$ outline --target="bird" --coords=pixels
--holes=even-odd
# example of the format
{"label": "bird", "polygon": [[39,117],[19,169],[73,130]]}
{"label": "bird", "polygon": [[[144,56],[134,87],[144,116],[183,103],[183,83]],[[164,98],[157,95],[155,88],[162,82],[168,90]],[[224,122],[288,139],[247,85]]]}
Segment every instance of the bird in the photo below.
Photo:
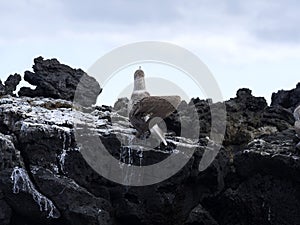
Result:
{"label": "bird", "polygon": [[297,108],[296,106],[296,109],[295,109],[293,114],[295,119],[295,125],[294,123],[295,130],[297,134],[298,137],[300,137],[300,104]]}
{"label": "bird", "polygon": [[296,107],[294,111],[293,115],[296,121],[300,121],[300,105]]}
{"label": "bird", "polygon": [[[294,127],[296,134],[297,137],[300,138],[300,104],[299,106],[295,108],[293,115],[294,115],[295,121]],[[300,149],[300,142],[298,142],[298,144],[296,146],[297,149]]]}
{"label": "bird", "polygon": [[134,76],[134,86],[130,101],[129,102],[129,119],[134,128],[137,130],[136,136],[143,139],[151,134],[149,133],[154,133],[167,147],[167,143],[164,136],[164,132],[162,130],[158,125],[161,121],[167,117],[175,111],[181,101],[180,96],[151,96],[149,92],[146,90],[145,79],[145,75],[140,66],[139,69],[135,71]]}

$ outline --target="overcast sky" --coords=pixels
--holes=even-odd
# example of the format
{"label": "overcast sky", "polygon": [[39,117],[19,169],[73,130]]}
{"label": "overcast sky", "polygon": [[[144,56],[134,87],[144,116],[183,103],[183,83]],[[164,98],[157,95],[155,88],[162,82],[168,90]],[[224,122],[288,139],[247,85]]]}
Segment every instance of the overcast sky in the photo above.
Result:
{"label": "overcast sky", "polygon": [[300,58],[300,1],[294,0],[253,0],[249,1],[219,0],[187,0],[183,1],[175,0],[135,0],[114,0],[110,1],[94,0],[53,0],[49,1],[39,0],[20,0],[16,1],[0,0],[0,76],[3,81],[8,75],[16,72],[22,75],[25,70],[31,69],[34,57],[41,55],[45,58],[56,58],[60,61],[74,67],[86,70],[99,58],[104,54],[115,48],[132,42],[152,40],[169,42],[185,48],[196,54],[210,69],[222,90],[224,98],[234,97],[237,89],[241,87],[249,87],[255,96],[263,96],[270,102],[271,93],[280,89],[289,89],[294,88],[299,80]]}

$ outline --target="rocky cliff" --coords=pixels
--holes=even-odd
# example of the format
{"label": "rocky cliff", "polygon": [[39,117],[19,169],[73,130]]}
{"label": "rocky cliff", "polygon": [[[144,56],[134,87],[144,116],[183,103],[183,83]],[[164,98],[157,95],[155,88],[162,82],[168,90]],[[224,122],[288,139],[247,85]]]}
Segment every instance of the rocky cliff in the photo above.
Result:
{"label": "rocky cliff", "polygon": [[[287,92],[278,92],[270,107],[262,97],[254,97],[249,89],[239,89],[236,97],[225,102],[227,114],[227,127],[224,141],[217,156],[206,170],[199,171],[199,164],[209,141],[211,115],[210,110],[216,104],[196,98],[187,103],[183,101],[179,107],[185,120],[189,120],[188,115],[191,106],[195,106],[199,118],[200,132],[196,141],[188,138],[179,136],[182,123],[176,112],[166,119],[168,146],[159,145],[142,151],[145,146],[134,144],[134,132],[123,109],[129,101],[125,99],[119,101],[114,108],[106,106],[74,105],[71,101],[73,91],[52,91],[58,95],[49,96],[42,87],[50,86],[50,81],[43,84],[45,79],[53,80],[54,72],[48,79],[42,69],[72,73],[79,73],[68,67],[61,67],[57,61],[44,61],[38,58],[34,76],[28,72],[27,79],[39,87],[36,91],[21,88],[21,97],[5,95],[0,98],[0,225],[38,225],[42,224],[57,225],[106,225],[154,225],[158,224],[187,225],[204,225],[300,224],[300,156],[295,146],[299,141],[293,128],[294,120],[291,109],[297,107],[298,101],[283,97]],[[118,184],[98,174],[84,156],[86,152],[94,154],[84,148],[82,141],[92,142],[95,138],[99,140],[117,162],[121,172],[120,177],[124,184],[129,184],[133,178],[132,168],[154,164],[174,155],[186,154],[182,150],[196,149],[188,161],[177,173],[162,182],[145,186],[132,186]],[[96,85],[94,93],[100,93],[100,86]],[[54,81],[50,87],[57,88]],[[40,77],[40,81],[35,81],[35,76]],[[295,100],[300,97],[293,94]],[[64,85],[64,78],[59,89]],[[290,102],[284,104],[284,99]]]}

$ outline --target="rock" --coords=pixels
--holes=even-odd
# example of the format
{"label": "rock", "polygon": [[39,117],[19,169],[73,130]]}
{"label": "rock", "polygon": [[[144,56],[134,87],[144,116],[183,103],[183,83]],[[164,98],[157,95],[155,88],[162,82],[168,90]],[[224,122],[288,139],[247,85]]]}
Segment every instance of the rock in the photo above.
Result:
{"label": "rock", "polygon": [[[280,176],[284,177],[287,176],[291,179],[299,180],[293,173],[284,175],[285,168],[287,172],[289,172],[289,168],[298,167],[297,163],[295,165],[289,163],[292,161],[297,162],[299,157],[297,155],[295,144],[295,132],[292,128],[287,130],[263,137],[260,139],[256,139],[248,144],[243,151],[237,154],[235,160],[235,164],[238,169],[237,172],[243,176],[248,176],[257,172],[263,172],[269,174]],[[251,161],[254,160],[256,165],[251,165]]]}
{"label": "rock", "polygon": [[4,135],[0,133],[0,167],[1,165],[0,174],[0,204],[4,207],[0,209],[7,214],[1,218],[4,224],[8,221],[14,220],[13,215],[18,215],[38,221],[45,221],[48,216],[52,217],[52,210],[59,215],[59,213],[55,207],[49,199],[37,190],[35,186],[32,182],[24,168],[25,164],[19,152],[15,147],[15,143],[16,139],[8,135]]}
{"label": "rock", "polygon": [[[192,137],[194,133],[195,134],[199,133],[199,139],[204,137],[209,136],[210,131],[210,127],[211,117],[210,108],[209,104],[207,100],[202,100],[198,98],[192,98],[190,102],[182,101],[179,105],[176,111],[167,118],[165,120],[167,126],[168,132],[174,132],[178,136]],[[194,125],[195,120],[199,122],[199,132],[196,130],[197,126]],[[193,117],[198,114],[198,119]]]}
{"label": "rock", "polygon": [[[14,212],[12,220],[17,222],[23,217],[23,222],[43,224],[111,224],[110,211],[111,210],[110,203],[100,197],[96,197],[78,185],[71,178],[58,177],[64,174],[64,154],[68,154],[63,152],[72,148],[76,151],[76,146],[72,145],[70,126],[72,127],[71,118],[71,110],[68,106],[72,103],[63,100],[59,100],[54,104],[61,107],[50,107],[47,100],[24,98],[13,98],[12,102],[9,97],[1,99],[0,107],[1,121],[2,125],[6,127],[7,131],[10,135],[0,135],[0,189],[4,194],[4,198],[12,208]],[[21,149],[22,158],[14,146],[17,146]],[[78,112],[79,117],[82,114]]]}
{"label": "rock", "polygon": [[296,88],[291,90],[285,91],[287,90],[281,90],[276,93],[273,93],[272,95],[272,99],[271,106],[281,106],[287,109],[291,112],[293,112],[295,108],[299,105],[300,101],[300,84],[299,82],[296,86]]}
{"label": "rock", "polygon": [[2,96],[6,94],[5,86],[3,85],[1,79],[0,82],[0,96]]}
{"label": "rock", "polygon": [[254,134],[256,130],[262,127],[261,120],[261,116],[267,106],[266,100],[262,97],[256,97],[251,95],[251,90],[244,88],[238,90],[236,98],[233,98],[227,101],[226,100],[227,122],[227,128],[225,136],[224,145],[227,146],[236,146],[246,144],[254,138]]}
{"label": "rock", "polygon": [[208,211],[206,211],[200,204],[194,208],[189,215],[189,216],[187,220],[184,224],[185,225],[218,225],[218,224],[212,217]]}
{"label": "rock", "polygon": [[288,110],[279,105],[277,106],[275,106],[267,107],[264,111],[262,115],[261,121],[262,125],[272,126],[277,128],[277,130],[282,131],[291,128],[293,125],[295,120],[292,113]]}
{"label": "rock", "polygon": [[[221,148],[221,152],[207,170],[199,172],[199,164],[205,150],[208,140],[200,139],[195,153],[184,167],[174,176],[163,182],[149,186],[139,187],[128,187],[120,185],[106,179],[94,171],[82,156],[82,143],[74,134],[74,125],[86,127],[82,135],[82,140],[89,142],[89,137],[96,136],[113,156],[119,160],[120,166],[125,162],[140,166],[153,164],[165,159],[174,152],[177,145],[192,146],[190,140],[184,138],[171,136],[167,136],[168,147],[159,146],[144,152],[141,159],[139,147],[128,147],[134,137],[133,130],[129,125],[128,118],[122,117],[108,107],[91,107],[88,113],[69,108],[70,102],[59,99],[50,104],[51,99],[43,98],[6,98],[0,99],[0,115],[2,125],[6,127],[8,137],[12,137],[13,145],[18,147],[24,160],[23,167],[28,175],[26,179],[31,181],[34,189],[51,201],[55,207],[55,214],[61,217],[47,219],[50,210],[40,212],[38,205],[26,191],[16,194],[12,193],[13,187],[9,180],[13,170],[18,164],[12,164],[5,176],[1,175],[5,198],[9,199],[9,203],[17,214],[13,214],[12,219],[16,220],[25,217],[23,221],[29,221],[25,214],[32,215],[31,220],[36,223],[55,224],[110,224],[168,224],[183,224],[193,207],[204,197],[216,195],[224,188],[224,179],[228,171],[228,165],[229,157],[225,149]],[[20,208],[19,199],[26,202],[26,208]],[[129,174],[124,174],[124,179],[128,179]],[[79,141],[81,146],[77,146]],[[29,193],[37,193],[33,191]]]}
{"label": "rock", "polygon": [[129,224],[184,224],[185,220],[189,215],[194,205],[204,198],[210,196],[212,196],[221,191],[223,187],[223,179],[226,175],[228,158],[227,154],[221,150],[222,152],[216,159],[209,169],[200,173],[198,168],[203,152],[199,148],[188,163],[179,173],[169,179],[154,185],[142,187],[130,187],[127,190],[118,186],[114,191],[113,197],[114,206],[117,212],[116,216],[118,221],[128,221]]}
{"label": "rock", "polygon": [[13,74],[15,75],[10,75],[5,82],[4,85],[2,83],[0,79],[0,96],[7,95],[14,95],[13,92],[14,91],[15,91],[17,86],[21,80],[21,76],[18,74]]}
{"label": "rock", "polygon": [[5,225],[10,225],[11,218],[12,212],[11,208],[10,207],[6,202],[5,200],[1,199],[0,200],[0,224]]}
{"label": "rock", "polygon": [[[196,108],[199,118],[200,133],[200,137],[203,136],[209,136],[211,129],[211,116],[210,105],[208,101],[206,100],[201,100],[198,98],[192,98],[190,102],[189,101],[189,106],[193,106]],[[188,117],[189,117],[190,112],[187,112],[189,113],[185,116]],[[190,123],[189,127],[193,127],[192,123],[191,125]],[[190,108],[189,108],[188,111],[192,109]]]}
{"label": "rock", "polygon": [[125,97],[123,98],[119,98],[115,103],[113,108],[119,115],[123,116],[128,117],[129,113],[128,111],[128,107],[129,99]]}
{"label": "rock", "polygon": [[[252,96],[251,90],[244,88],[237,91],[236,97],[225,102],[227,118],[227,123],[224,143],[222,144],[231,151],[239,151],[251,141],[263,135],[270,135],[279,131],[293,128],[294,120],[292,113],[286,109],[280,106],[276,106],[268,107],[265,98]],[[218,103],[212,103],[206,100],[202,100],[198,98],[194,98],[188,105],[183,101],[176,112],[174,113],[165,120],[167,125],[168,131],[174,133],[179,136],[181,136],[183,125],[182,121],[186,121],[187,129],[189,129],[193,132],[194,125],[190,115],[191,115],[192,106],[196,108],[199,119],[200,132],[199,137],[209,137],[211,130],[211,113],[212,109],[218,108]],[[180,112],[180,118],[178,113],[178,112]]]}
{"label": "rock", "polygon": [[3,135],[1,132],[0,134],[0,171],[5,171],[6,169],[10,169],[15,167],[16,166],[21,166],[23,165],[23,161],[20,155],[20,153],[15,147],[13,143],[13,137],[9,135]]}
{"label": "rock", "polygon": [[[262,97],[258,97],[252,96],[251,90],[244,88],[238,90],[235,98],[233,98],[225,102],[227,118],[227,127],[223,144],[228,147],[233,148],[236,146],[244,145],[258,136],[264,133],[266,129],[265,127],[277,126],[281,129],[291,128],[290,124],[293,119],[291,119],[291,114],[287,112],[284,113],[283,110],[271,111],[264,116],[269,118],[266,120],[262,120],[262,116],[265,112],[267,108],[267,101]],[[218,111],[219,108],[218,103],[213,103],[208,100],[202,100],[198,98],[193,98],[188,105],[183,102],[178,111],[180,111],[180,119],[177,111],[166,119],[166,123],[169,131],[173,132],[177,135],[181,135],[182,125],[181,121],[186,121],[187,127],[192,131],[194,127],[193,122],[194,122],[191,118],[191,111],[194,106],[198,114],[200,131],[199,137],[209,137],[211,132],[211,115],[212,109]],[[269,120],[273,116],[274,123]],[[280,116],[277,114],[283,114]]]}
{"label": "rock", "polygon": [[296,196],[299,189],[299,186],[293,182],[287,181],[271,176],[257,174],[252,177],[250,177],[240,184],[239,184],[237,188],[229,188],[214,201],[210,202],[210,206],[205,206],[210,210],[211,214],[217,221],[221,225],[230,224],[234,225],[245,224],[263,224],[261,225],[274,224],[279,225],[283,223],[290,224],[298,224],[300,220],[299,215],[299,200]]}
{"label": "rock", "polygon": [[[20,98],[3,96],[0,101],[0,223],[18,225],[45,225],[118,224],[160,225],[164,224],[181,225],[212,224],[216,225],[285,224],[300,224],[299,174],[300,164],[299,150],[295,147],[299,140],[293,127],[294,121],[292,113],[287,109],[278,105],[268,107],[264,98],[252,96],[250,89],[239,89],[236,97],[225,102],[227,109],[227,127],[225,143],[212,161],[205,160],[207,156],[215,154],[213,146],[218,146],[208,138],[211,128],[211,112],[218,104],[207,100],[193,99],[188,104],[183,101],[176,112],[165,120],[169,133],[165,136],[169,146],[160,145],[150,146],[150,140],[144,140],[142,144],[135,139],[134,132],[126,115],[121,115],[127,101],[123,98],[115,104],[114,109],[108,106],[73,107],[72,101],[41,97],[24,97]],[[184,166],[177,173],[161,182],[145,186],[134,186],[122,185],[110,180],[94,170],[94,165],[109,166],[111,161],[97,159],[97,152],[105,150],[105,154],[101,155],[101,159],[112,156],[121,170],[117,175],[121,177],[124,184],[131,184],[133,175],[132,169],[156,164],[174,155],[183,159],[188,157],[187,151],[195,150]],[[200,133],[196,140],[181,136],[182,130],[188,128],[193,132],[193,121],[190,117],[194,105],[199,119]],[[90,162],[86,160],[85,154],[91,154]],[[175,168],[175,162],[169,168]],[[143,175],[139,179],[147,179]]]}
{"label": "rock", "polygon": [[57,99],[64,99],[69,101],[73,101],[75,96],[75,92],[77,89],[75,102],[83,106],[90,106],[96,103],[96,99],[102,90],[100,86],[96,80],[92,77],[88,76],[85,72],[80,69],[73,69],[66,65],[62,64],[56,59],[49,59],[45,60],[41,57],[37,57],[39,58],[34,59],[33,73],[29,71],[25,71],[24,80],[37,87],[33,90],[28,87],[22,87],[19,92],[19,96],[38,97],[40,96],[45,97],[49,97]]}
{"label": "rock", "polygon": [[48,171],[42,168],[36,168],[34,167],[32,171],[36,182],[39,187],[39,189],[44,190],[45,194],[51,198],[56,203],[58,208],[63,212],[63,216],[68,223],[72,225],[91,224],[100,224],[106,225],[111,224],[111,220],[109,212],[111,211],[111,207],[109,202],[101,198],[93,196],[93,195],[70,179],[62,177],[60,178],[56,177],[54,173]]}
{"label": "rock", "polygon": [[203,204],[219,224],[263,224],[282,224],[282,222],[289,224],[298,224],[300,220],[299,211],[300,200],[297,194],[300,188],[299,181],[300,158],[295,149],[295,143],[293,139],[295,134],[294,129],[289,129],[282,132],[278,132],[253,141],[246,146],[243,151],[236,153],[233,160],[234,168],[234,172],[225,179],[228,186],[224,192],[213,198],[211,198]]}

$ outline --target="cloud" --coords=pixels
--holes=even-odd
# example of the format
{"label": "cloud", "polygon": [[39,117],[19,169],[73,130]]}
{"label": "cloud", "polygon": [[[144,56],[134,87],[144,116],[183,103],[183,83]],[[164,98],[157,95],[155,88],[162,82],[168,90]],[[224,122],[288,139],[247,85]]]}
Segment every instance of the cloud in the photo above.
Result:
{"label": "cloud", "polygon": [[[78,0],[54,0],[45,2],[41,0],[21,0],[12,2],[0,1],[0,28],[3,32],[1,36],[2,40],[21,39],[39,37],[59,36],[69,32],[81,34],[83,32],[93,34],[104,32],[136,34],[138,32],[147,34],[150,39],[159,35],[158,31],[167,33],[169,37],[203,32],[207,34],[233,36],[237,33],[244,33],[258,41],[291,43],[289,42],[299,42],[300,33],[298,26],[300,20],[299,9],[300,3],[295,0],[279,1],[256,0],[250,1],[220,0],[207,0],[191,1],[167,0],[163,1],[131,0],[126,1],[118,0],[105,1],[93,0],[82,1]],[[152,32],[151,37],[147,31]]]}
{"label": "cloud", "polygon": [[75,48],[85,48],[92,51],[94,46],[102,45],[102,49],[109,51],[109,48],[133,42],[147,40],[160,40],[174,43],[190,49],[198,53],[208,55],[215,60],[230,63],[247,63],[260,60],[276,61],[286,58],[299,57],[300,41],[300,31],[298,27],[300,21],[299,8],[300,4],[297,0],[276,1],[258,0],[246,1],[226,0],[222,1],[216,0],[201,0],[197,1],[183,0],[167,0],[163,1],[131,0],[126,1],[118,0],[105,1],[93,0],[82,1],[76,0],[54,0],[46,2],[42,0],[21,0],[17,1],[0,1],[0,28],[1,32],[0,41],[0,47],[4,48],[18,46],[32,46],[36,48],[45,49],[56,46],[58,51]]}
{"label": "cloud", "polygon": [[134,25],[142,23],[160,23],[160,24],[180,19],[180,15],[177,10],[178,0],[169,0],[161,1],[157,0],[149,1],[142,0],[142,1],[131,0],[125,1],[120,0],[104,1],[87,0],[83,2],[79,0],[68,0],[64,1],[64,8],[66,13],[69,18],[78,21],[105,23],[117,24]]}
{"label": "cloud", "polygon": [[22,0],[18,1],[0,1],[0,26],[1,34],[0,39],[2,42],[13,43],[16,41],[26,41],[32,38],[44,38],[49,36],[55,34],[56,31],[63,30],[65,25],[61,10],[61,5],[58,0],[48,1],[46,2],[38,0]]}

